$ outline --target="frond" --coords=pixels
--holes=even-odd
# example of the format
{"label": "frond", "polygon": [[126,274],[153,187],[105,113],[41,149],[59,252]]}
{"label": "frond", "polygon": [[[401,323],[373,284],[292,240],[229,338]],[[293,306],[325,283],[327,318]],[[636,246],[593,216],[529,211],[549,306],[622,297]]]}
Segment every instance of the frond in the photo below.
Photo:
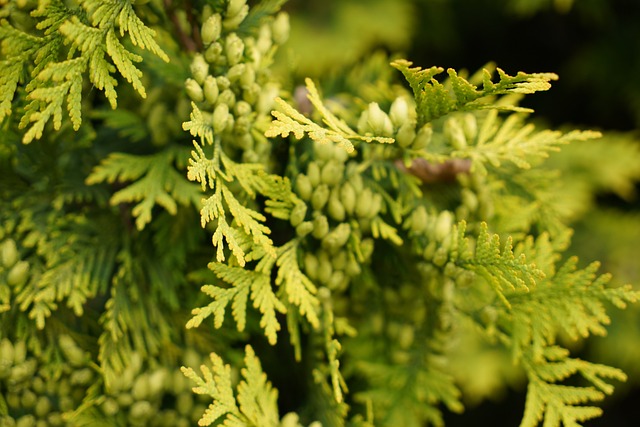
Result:
{"label": "frond", "polygon": [[605,306],[607,302],[621,308],[640,299],[640,293],[627,286],[612,288],[605,286],[610,279],[610,275],[595,275],[600,264],[594,263],[583,269],[577,269],[577,258],[573,257],[568,260],[554,275],[538,282],[536,287],[530,287],[529,294],[514,294],[507,297],[512,310],[507,316],[513,323],[514,329],[510,334],[513,338],[514,357],[518,357],[526,349],[531,348],[534,360],[540,359],[546,346],[554,344],[559,333],[563,332],[575,340],[586,337],[592,334],[602,335],[606,333],[605,326],[610,322]]}
{"label": "frond", "polygon": [[[213,243],[217,250],[217,260],[221,263],[225,258],[223,250],[225,240],[232,251],[240,266],[244,266],[247,260],[244,251],[236,241],[234,234],[233,227],[238,227],[239,231],[251,236],[255,245],[260,247],[267,253],[275,258],[275,251],[272,240],[268,236],[270,229],[264,224],[266,217],[239,199],[237,194],[229,188],[231,182],[236,183],[243,191],[245,195],[252,199],[257,195],[278,194],[282,200],[282,188],[277,180],[265,173],[261,164],[237,163],[230,159],[222,149],[219,140],[214,145],[212,158],[207,157],[202,147],[194,141],[195,150],[189,160],[188,173],[188,179],[200,182],[204,190],[207,186],[213,190],[213,194],[204,200],[201,212],[202,227],[213,221],[217,221],[217,226],[213,238]],[[232,221],[226,219],[228,215],[232,217]],[[290,197],[294,197],[292,192]]]}
{"label": "frond", "polygon": [[291,134],[297,139],[301,139],[305,134],[318,143],[336,143],[348,152],[354,151],[352,140],[371,142],[389,143],[393,142],[393,138],[360,135],[353,130],[342,120],[337,117],[324,106],[317,89],[311,79],[306,79],[309,100],[321,116],[326,127],[319,125],[308,118],[280,98],[275,99],[282,111],[271,111],[275,119],[264,135],[271,137],[281,136],[286,138]]}
{"label": "frond", "polygon": [[152,219],[152,210],[156,204],[162,206],[172,215],[176,214],[178,204],[185,206],[199,204],[202,195],[197,186],[190,183],[174,167],[177,157],[185,155],[184,149],[167,149],[153,155],[144,156],[121,153],[112,153],[101,162],[86,179],[87,184],[92,185],[103,182],[112,183],[134,181],[130,184],[112,195],[110,202],[114,206],[124,203],[137,203],[133,208],[132,213],[136,219],[136,227],[141,231]]}
{"label": "frond", "polygon": [[[555,80],[559,77],[552,73],[542,73],[528,74],[520,71],[516,76],[510,76],[498,68],[499,82],[493,82],[491,74],[486,70],[484,70],[481,90],[459,75],[452,69],[447,69],[448,79],[445,85],[436,80],[435,76],[442,73],[445,69],[438,67],[432,67],[424,70],[418,67],[411,68],[412,62],[405,60],[397,60],[390,63],[393,67],[401,71],[412,88],[416,102],[418,122],[418,127],[455,111],[463,111],[497,107],[486,102],[484,98],[512,93],[527,94],[550,89],[550,80]],[[526,111],[517,107],[499,107],[503,109]]]}
{"label": "frond", "polygon": [[[8,60],[0,62],[3,77],[0,80],[0,120],[11,112],[11,102],[26,69],[31,73],[31,79],[26,85],[28,103],[21,121],[21,128],[29,127],[22,139],[25,144],[41,137],[46,124],[52,119],[54,129],[59,131],[62,120],[62,105],[66,100],[68,113],[75,130],[80,128],[83,75],[88,73],[89,81],[97,88],[103,91],[112,108],[116,108],[117,94],[115,89],[117,82],[113,75],[116,71],[126,79],[143,98],[147,95],[141,80],[142,72],[135,64],[143,59],[131,51],[122,43],[123,36],[128,35],[133,45],[147,50],[168,62],[168,57],[155,40],[155,32],[144,24],[135,13],[131,2],[114,0],[102,2],[86,0],[80,4],[88,12],[88,16],[80,9],[57,1],[41,2],[31,15],[35,20],[35,27],[45,33],[41,38],[14,29],[5,21],[0,26],[3,37],[2,51]],[[66,60],[60,61],[61,56],[66,56]]]}
{"label": "frond", "polygon": [[316,296],[317,290],[315,286],[311,281],[300,269],[298,262],[298,245],[296,240],[292,240],[278,249],[278,257],[276,263],[278,267],[278,273],[275,281],[276,285],[280,286],[290,305],[296,307],[300,314],[305,317],[314,328],[319,327],[320,323],[319,317],[320,305]]}
{"label": "frond", "polygon": [[489,234],[487,223],[482,223],[475,245],[475,250],[471,250],[469,240],[465,235],[466,223],[462,222],[454,228],[451,246],[451,260],[457,266],[474,273],[483,279],[491,286],[498,297],[508,308],[512,305],[506,293],[514,292],[525,293],[535,286],[538,281],[544,278],[544,273],[533,264],[526,259],[525,255],[521,253],[518,257],[514,254],[512,239],[510,238],[502,245],[497,234]]}
{"label": "frond", "polygon": [[533,160],[548,157],[550,152],[559,151],[559,147],[574,141],[582,141],[600,137],[601,133],[590,131],[574,131],[564,134],[559,131],[544,130],[536,132],[534,124],[524,124],[525,115],[519,114],[511,114],[503,121],[499,119],[497,110],[491,110],[477,124],[475,115],[467,113],[463,116],[452,116],[446,119],[443,133],[453,148],[451,157],[466,158],[472,161],[471,170],[479,170],[482,174],[487,174],[487,165],[497,169],[505,162],[509,162],[521,169],[529,169]]}
{"label": "frond", "polygon": [[187,324],[187,328],[197,327],[209,316],[214,315],[214,325],[217,329],[222,326],[227,305],[231,305],[233,318],[236,322],[239,331],[243,331],[246,324],[246,307],[249,299],[253,300],[253,306],[263,314],[259,325],[265,330],[265,334],[271,344],[275,344],[277,340],[277,332],[281,329],[276,314],[286,312],[286,308],[279,300],[272,289],[270,276],[262,272],[249,270],[237,267],[231,267],[221,263],[210,263],[209,268],[222,280],[231,285],[230,289],[211,285],[207,285],[202,288],[203,292],[215,300],[205,307],[197,308],[192,311],[193,316]]}
{"label": "frond", "polygon": [[192,390],[197,394],[210,396],[213,400],[197,424],[204,427],[222,420],[226,426],[256,426],[275,427],[280,426],[277,403],[277,392],[268,381],[266,375],[262,370],[260,362],[251,346],[247,345],[245,349],[245,367],[241,371],[242,379],[237,387],[237,399],[233,391],[230,365],[225,365],[222,359],[215,353],[210,354],[211,368],[205,365],[200,366],[202,376],[198,375],[192,368],[181,368],[184,375],[197,385]]}
{"label": "frond", "polygon": [[[626,375],[618,369],[606,366],[568,357],[568,351],[560,347],[554,346],[545,349],[542,360],[537,363],[526,360],[525,366],[529,380],[524,414],[520,427],[536,427],[542,422],[545,427],[580,426],[582,422],[600,416],[602,412],[602,408],[584,405],[602,400],[605,396],[613,392],[613,387],[605,380],[613,380],[622,381],[626,380]],[[579,375],[591,385],[585,386],[571,386],[558,383],[574,375]]]}

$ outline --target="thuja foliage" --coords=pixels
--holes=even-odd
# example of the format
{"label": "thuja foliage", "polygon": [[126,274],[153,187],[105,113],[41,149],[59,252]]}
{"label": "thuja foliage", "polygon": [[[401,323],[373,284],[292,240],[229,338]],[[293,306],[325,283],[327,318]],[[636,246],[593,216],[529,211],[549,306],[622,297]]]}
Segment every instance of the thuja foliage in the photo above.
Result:
{"label": "thuja foliage", "polygon": [[[570,343],[606,333],[611,308],[623,308],[640,296],[629,286],[609,286],[610,276],[566,253],[575,216],[589,207],[596,185],[558,185],[563,173],[579,173],[574,157],[547,159],[569,143],[575,152],[599,153],[598,131],[552,131],[533,125],[529,109],[518,106],[522,96],[551,88],[553,73],[508,73],[490,64],[476,74],[435,67],[425,68],[378,53],[325,84],[308,79],[299,85],[294,70],[285,71],[277,51],[288,39],[289,19],[280,0],[265,0],[250,8],[244,0],[172,1],[23,0],[1,2],[0,120],[1,206],[0,250],[0,418],[2,425],[147,426],[227,425],[232,426],[442,426],[444,411],[462,412],[466,404],[526,383],[527,395],[521,426],[575,426],[602,413],[596,405],[627,377],[621,370],[572,356]],[[607,163],[600,186],[615,189],[631,187],[638,174],[623,164],[639,156],[629,140],[622,140]]]}

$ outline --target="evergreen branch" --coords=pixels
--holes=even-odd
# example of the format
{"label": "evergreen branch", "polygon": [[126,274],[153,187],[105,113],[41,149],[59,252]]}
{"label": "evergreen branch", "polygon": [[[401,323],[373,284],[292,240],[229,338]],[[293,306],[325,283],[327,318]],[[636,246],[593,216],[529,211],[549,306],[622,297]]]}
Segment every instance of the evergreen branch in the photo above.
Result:
{"label": "evergreen branch", "polygon": [[[223,240],[226,240],[240,266],[244,266],[247,260],[245,252],[238,243],[232,231],[234,227],[239,227],[243,234],[253,237],[253,244],[260,247],[269,255],[275,257],[276,253],[273,243],[269,237],[270,229],[264,225],[266,217],[254,209],[247,206],[239,200],[234,192],[229,188],[227,183],[236,182],[247,196],[253,199],[258,193],[265,196],[272,195],[277,195],[282,203],[282,197],[288,197],[281,193],[283,189],[278,180],[265,173],[261,164],[237,163],[233,161],[223,152],[219,140],[214,143],[212,158],[208,158],[199,144],[194,141],[195,150],[189,160],[188,173],[188,179],[199,181],[205,190],[207,186],[214,190],[213,195],[204,200],[201,212],[201,222],[203,227],[210,222],[217,221],[216,228],[213,238],[213,243],[217,250],[217,261],[224,262]],[[226,219],[228,214],[234,218],[231,226]],[[288,198],[295,197],[291,191]]]}
{"label": "evergreen branch", "polygon": [[320,306],[319,301],[316,296],[317,290],[313,283],[300,269],[298,262],[298,241],[292,240],[277,250],[278,255],[276,263],[279,268],[275,283],[280,286],[282,290],[286,295],[289,304],[296,307],[301,315],[305,317],[314,328],[318,328],[320,325],[319,315],[320,311]]}
{"label": "evergreen branch", "polygon": [[[494,83],[491,79],[491,74],[484,70],[481,89],[470,83],[451,69],[446,70],[449,77],[448,86],[437,81],[434,77],[445,70],[439,67],[433,67],[424,70],[418,67],[411,68],[412,62],[405,60],[392,61],[391,66],[401,71],[412,88],[416,102],[416,107],[419,127],[436,119],[455,111],[465,111],[496,107],[485,102],[484,98],[512,93],[527,94],[550,89],[549,81],[558,79],[557,75],[550,73],[541,73],[529,74],[520,72],[515,76],[510,76],[498,68],[499,81]],[[504,107],[500,109],[505,109],[527,111],[516,107]]]}
{"label": "evergreen branch", "polygon": [[205,307],[192,309],[193,316],[187,324],[187,328],[197,327],[209,316],[214,315],[214,327],[219,328],[223,325],[226,307],[231,304],[233,317],[236,322],[239,331],[243,331],[246,325],[246,307],[249,297],[253,302],[253,307],[259,310],[262,314],[260,325],[265,331],[266,336],[271,344],[275,344],[277,340],[277,333],[280,329],[280,325],[277,319],[276,312],[285,313],[286,309],[276,296],[271,287],[271,280],[269,274],[237,267],[231,267],[221,263],[210,263],[209,268],[222,280],[233,286],[227,289],[212,285],[203,286],[202,291],[215,300]]}
{"label": "evergreen branch", "polygon": [[[31,79],[26,86],[28,104],[20,122],[20,128],[30,127],[23,137],[24,144],[41,138],[46,124],[52,119],[54,130],[60,130],[62,120],[62,105],[66,97],[68,112],[74,129],[78,130],[81,123],[82,76],[88,72],[90,82],[105,94],[112,108],[116,107],[117,93],[115,89],[118,81],[111,75],[118,71],[143,98],[147,95],[141,81],[142,73],[133,63],[143,60],[140,56],[131,52],[122,44],[121,39],[128,33],[133,45],[144,50],[148,50],[165,61],[169,59],[154,39],[156,33],[145,25],[135,13],[131,2],[115,0],[107,1],[85,0],[80,3],[87,10],[90,22],[81,10],[70,7],[58,0],[42,2],[32,15],[37,21],[35,27],[44,31],[44,36],[38,37],[14,29],[5,20],[0,25],[0,32],[3,36],[2,50],[8,59],[0,63],[0,119],[11,112],[11,102],[22,78],[23,70],[31,68]],[[58,61],[61,55],[67,56],[64,61]],[[112,62],[105,59],[107,54]]]}
{"label": "evergreen branch", "polygon": [[[613,392],[613,386],[607,383],[604,379],[626,381],[626,375],[618,369],[577,359],[569,358],[567,350],[557,346],[552,346],[545,349],[543,353],[543,359],[537,362],[525,358],[524,366],[529,379],[524,415],[520,427],[535,427],[544,420],[544,427],[579,426],[580,422],[600,416],[602,412],[601,408],[583,405],[592,402],[597,402]],[[574,375],[580,375],[593,386],[570,386],[557,383]]]}
{"label": "evergreen branch", "polygon": [[452,261],[459,267],[473,272],[485,280],[491,286],[498,297],[507,307],[511,307],[512,303],[506,294],[510,292],[527,293],[541,279],[545,277],[543,272],[527,260],[523,253],[516,257],[513,251],[512,239],[509,237],[502,248],[498,234],[491,235],[488,231],[487,223],[481,223],[481,228],[475,246],[475,251],[470,251],[468,239],[464,236],[467,223],[462,222],[454,228],[450,252]]}
{"label": "evergreen branch", "polygon": [[153,155],[141,156],[122,153],[113,153],[104,159],[100,165],[96,166],[86,180],[87,184],[92,185],[103,182],[109,183],[135,181],[129,185],[113,194],[109,203],[115,206],[123,203],[140,202],[133,208],[132,213],[136,218],[136,226],[141,231],[151,220],[153,207],[157,204],[163,207],[172,215],[176,214],[178,204],[185,206],[192,204],[196,206],[200,203],[201,193],[196,186],[185,180],[184,176],[175,169],[174,164],[180,156],[185,154],[183,149],[167,149]]}
{"label": "evergreen branch", "polygon": [[[559,332],[562,331],[573,339],[584,338],[592,334],[602,335],[606,333],[605,327],[610,321],[603,303],[609,302],[620,308],[624,308],[627,304],[640,300],[640,292],[635,291],[629,286],[608,289],[606,285],[611,275],[596,276],[599,263],[593,263],[584,269],[577,269],[577,258],[573,257],[568,260],[555,274],[538,283],[536,287],[531,287],[528,294],[514,294],[508,296],[512,312],[506,317],[518,327],[512,331],[514,357],[518,357],[526,348],[531,348],[534,360],[540,360],[546,346],[554,343]],[[536,313],[535,317],[529,314]]]}
{"label": "evergreen branch", "polygon": [[184,375],[197,385],[192,390],[197,394],[210,396],[214,400],[205,411],[198,423],[201,426],[207,426],[222,421],[224,425],[238,427],[243,426],[256,427],[260,426],[271,427],[280,426],[277,402],[277,392],[268,381],[266,375],[262,370],[260,362],[251,346],[247,345],[245,349],[245,367],[241,371],[242,379],[237,387],[237,399],[233,392],[230,365],[225,365],[222,359],[215,353],[210,353],[211,368],[205,365],[200,366],[202,376],[198,375],[192,368],[181,368]]}
{"label": "evergreen branch", "polygon": [[409,367],[393,365],[386,363],[358,362],[357,370],[366,375],[374,384],[365,391],[358,393],[355,397],[360,401],[365,401],[369,399],[375,403],[376,418],[383,425],[421,425],[425,423],[440,427],[444,426],[443,414],[437,405],[443,402],[452,412],[461,412],[463,408],[460,398],[461,394],[452,376],[447,373],[432,359],[426,357],[418,363],[413,364]]}
{"label": "evergreen branch", "polygon": [[306,82],[308,93],[308,98],[321,116],[327,128],[319,125],[306,117],[280,98],[275,99],[282,111],[272,111],[272,115],[276,118],[272,121],[270,128],[264,133],[268,137],[281,136],[285,138],[292,134],[297,139],[301,139],[306,133],[312,140],[322,143],[336,143],[349,152],[354,151],[352,140],[371,142],[389,143],[394,142],[392,138],[369,136],[361,136],[354,131],[342,120],[337,117],[324,106],[317,89],[311,80],[307,78]]}
{"label": "evergreen branch", "polygon": [[522,169],[531,169],[531,159],[542,158],[547,158],[550,152],[559,151],[559,146],[568,144],[574,141],[582,141],[600,137],[601,133],[592,131],[574,131],[564,134],[558,131],[545,130],[536,132],[533,124],[523,124],[524,114],[512,114],[500,123],[497,110],[492,110],[482,119],[479,130],[475,115],[467,114],[461,117],[457,116],[448,117],[444,125],[444,135],[455,149],[451,152],[452,157],[472,159],[471,171],[478,170],[483,174],[487,174],[486,164],[496,168],[500,167],[503,162],[510,162]]}

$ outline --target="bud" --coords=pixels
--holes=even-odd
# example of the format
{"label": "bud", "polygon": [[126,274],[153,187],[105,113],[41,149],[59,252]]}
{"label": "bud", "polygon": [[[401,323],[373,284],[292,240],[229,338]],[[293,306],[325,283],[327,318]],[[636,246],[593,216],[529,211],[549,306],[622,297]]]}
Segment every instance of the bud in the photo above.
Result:
{"label": "bud", "polygon": [[330,192],[329,187],[325,184],[319,184],[315,189],[312,195],[311,199],[311,203],[314,210],[320,211],[325,205],[328,200]]}
{"label": "bud", "polygon": [[247,64],[242,75],[239,80],[240,84],[243,88],[247,88],[251,86],[255,81],[256,76],[255,73],[255,69],[253,64]]}
{"label": "bud", "polygon": [[344,246],[348,240],[351,234],[351,226],[347,223],[341,223],[322,239],[322,247],[326,249],[331,251],[340,248]]}
{"label": "bud", "polygon": [[292,226],[296,227],[303,222],[307,212],[307,205],[304,203],[298,203],[292,208],[290,216],[290,222]]}
{"label": "bud", "polygon": [[67,360],[71,365],[76,367],[84,365],[86,360],[85,353],[75,342],[69,335],[64,334],[59,336],[58,340],[59,346],[62,352]]}
{"label": "bud", "polygon": [[382,195],[378,193],[374,193],[372,199],[371,208],[369,212],[368,217],[371,218],[375,217],[380,211],[382,207],[382,204],[383,200]]}
{"label": "bud", "polygon": [[329,281],[333,272],[332,266],[328,254],[324,251],[320,251],[318,254],[318,263],[319,261],[318,270],[318,281],[323,284],[327,284]]}
{"label": "bud", "polygon": [[451,233],[451,229],[453,224],[453,216],[451,212],[445,210],[440,213],[436,221],[435,230],[435,236],[434,236],[437,241],[442,241]]}
{"label": "bud", "polygon": [[436,266],[441,267],[442,267],[447,263],[448,259],[448,253],[445,247],[439,247],[435,252],[432,261]]}
{"label": "bud", "polygon": [[214,42],[220,37],[222,26],[222,20],[220,15],[216,13],[210,16],[204,23],[202,27],[201,37],[203,42],[205,46],[209,46],[210,44]]}
{"label": "bud", "polygon": [[368,217],[372,207],[373,199],[373,193],[369,188],[365,188],[360,194],[358,194],[355,208],[355,212],[357,216],[363,218]]}
{"label": "bud", "polygon": [[225,16],[228,18],[232,18],[238,15],[246,5],[246,0],[229,0]]}
{"label": "bud", "polygon": [[393,126],[389,117],[386,113],[381,110],[379,106],[376,102],[370,103],[367,111],[368,113],[368,123],[371,129],[375,135],[392,136],[393,132]]}
{"label": "bud", "polygon": [[254,82],[252,84],[246,87],[243,87],[242,99],[251,104],[257,103],[260,97],[261,87],[258,83]]}
{"label": "bud", "polygon": [[348,254],[346,250],[341,250],[334,254],[331,260],[333,269],[336,270],[343,270],[347,267],[348,259]]}
{"label": "bud", "polygon": [[363,135],[370,134],[373,132],[369,124],[369,114],[367,110],[366,110],[361,113],[357,123],[357,129],[358,133]]}
{"label": "bud", "polygon": [[295,186],[297,193],[303,200],[308,201],[310,200],[313,190],[313,186],[308,176],[303,174],[298,174],[295,182]]}
{"label": "bud", "polygon": [[289,15],[285,12],[280,12],[276,17],[272,24],[272,35],[273,41],[277,44],[281,45],[285,43],[289,36],[290,27],[289,20]]}
{"label": "bud", "polygon": [[317,257],[311,253],[306,252],[304,259],[304,268],[306,273],[308,277],[312,279],[316,279],[317,277],[319,263]]}
{"label": "bud", "polygon": [[230,66],[236,65],[241,59],[243,55],[244,51],[244,44],[242,40],[234,33],[230,33],[226,38],[225,43],[225,51],[228,62]]}
{"label": "bud", "polygon": [[272,45],[272,33],[271,29],[267,24],[263,24],[259,29],[258,37],[256,43],[256,47],[257,51],[263,54],[267,53],[271,49]]}
{"label": "bud", "polygon": [[149,375],[145,373],[138,376],[135,381],[132,388],[131,392],[132,396],[135,400],[143,400],[150,397]]}
{"label": "bud", "polygon": [[334,161],[328,161],[323,167],[321,171],[321,182],[322,182],[330,186],[334,186],[338,184],[342,181],[343,170],[343,166]]}
{"label": "bud", "polygon": [[479,202],[477,196],[474,192],[467,188],[463,188],[461,191],[461,199],[464,206],[467,207],[470,212],[474,212],[477,210]]}
{"label": "bud", "polygon": [[275,99],[279,92],[279,86],[275,83],[270,82],[265,84],[260,92],[256,105],[256,111],[262,114],[269,114],[273,108]]}
{"label": "bud", "polygon": [[313,150],[316,158],[321,161],[326,162],[333,158],[334,149],[335,149],[333,143],[323,142],[324,143],[317,142],[313,142]]}
{"label": "bud", "polygon": [[251,127],[251,119],[246,116],[240,116],[235,120],[235,124],[233,128],[234,133],[239,136],[246,136],[244,143],[250,144],[242,148],[250,148],[251,143],[253,140],[249,134]]}
{"label": "bud", "polygon": [[327,283],[328,288],[335,291],[344,291],[348,285],[349,281],[348,278],[343,271],[336,271],[334,270],[331,275]]}
{"label": "bud", "polygon": [[300,237],[304,237],[310,233],[314,230],[314,224],[310,221],[306,221],[299,224],[296,228],[296,234]]}
{"label": "bud", "polygon": [[317,187],[320,183],[321,176],[320,175],[320,169],[317,163],[316,162],[312,162],[308,164],[307,169],[307,176],[309,179],[313,187]]}
{"label": "bud", "polygon": [[352,253],[348,257],[347,264],[344,270],[348,276],[353,277],[360,275],[362,271],[361,268],[360,264]]}
{"label": "bud", "polygon": [[343,205],[340,200],[338,192],[334,189],[331,193],[328,203],[328,208],[327,206],[329,216],[337,221],[342,222],[345,218],[345,209]]}
{"label": "bud", "polygon": [[422,204],[413,210],[409,220],[410,226],[410,230],[415,234],[420,234],[425,231],[428,225],[428,215],[426,209]]}
{"label": "bud", "polygon": [[37,361],[34,359],[29,359],[23,363],[15,365],[11,368],[9,376],[7,380],[9,387],[30,379],[35,373],[37,369]]}
{"label": "bud", "polygon": [[444,122],[443,133],[444,135],[454,148],[460,150],[466,148],[467,144],[466,138],[463,130],[459,122],[454,118],[450,118]]}
{"label": "bud", "polygon": [[215,42],[210,45],[205,51],[204,55],[205,59],[209,64],[213,64],[217,63],[223,50],[222,46],[219,42]]}
{"label": "bud", "polygon": [[71,373],[70,380],[71,384],[78,385],[88,385],[93,381],[94,377],[92,370],[88,368],[82,368],[84,369],[75,370]]}
{"label": "bud", "polygon": [[405,148],[411,145],[414,140],[416,136],[415,128],[415,124],[411,121],[405,121],[400,127],[395,136],[396,141],[400,147]]}
{"label": "bud", "polygon": [[29,267],[29,263],[26,261],[19,261],[10,269],[7,275],[6,279],[8,284],[12,286],[16,286],[21,285],[25,283],[28,277]]}
{"label": "bud", "polygon": [[367,260],[370,258],[373,252],[375,244],[374,240],[370,238],[367,238],[362,240],[361,245],[361,253],[364,259]]}
{"label": "bud", "polygon": [[235,93],[230,89],[225,89],[219,94],[218,99],[216,105],[225,104],[229,107],[233,107],[235,105],[236,99]]}
{"label": "bud", "polygon": [[243,116],[247,116],[252,112],[252,108],[250,104],[243,100],[241,100],[236,102],[234,106],[234,110],[236,114],[236,116],[240,117]]}
{"label": "bud", "polygon": [[100,407],[103,413],[108,416],[114,416],[118,413],[120,409],[118,404],[113,398],[109,397],[108,397],[101,403]]}
{"label": "bud", "polygon": [[202,54],[197,53],[194,57],[190,66],[190,69],[193,77],[199,85],[203,84],[205,79],[209,73],[209,65],[206,61]]}
{"label": "bud", "polygon": [[326,236],[329,231],[329,226],[328,221],[326,216],[322,215],[318,215],[313,221],[313,225],[314,227],[312,235],[317,239],[321,239]]}
{"label": "bud", "polygon": [[231,84],[230,80],[224,75],[222,75],[215,78],[219,89],[221,91],[223,91],[229,88]]}
{"label": "bud", "polygon": [[409,107],[407,102],[404,97],[397,97],[391,105],[389,115],[390,119],[394,125],[398,128],[404,124],[409,121]]}
{"label": "bud", "polygon": [[150,403],[146,400],[142,400],[134,403],[129,410],[129,420],[134,422],[131,424],[137,424],[141,421],[149,419],[153,414],[154,410]]}
{"label": "bud", "polygon": [[350,215],[353,214],[355,208],[356,202],[356,193],[352,185],[348,182],[344,182],[340,189],[340,194],[341,202],[343,206],[346,213]]}
{"label": "bud", "polygon": [[35,427],[36,423],[36,418],[32,415],[24,415],[18,419],[15,425],[15,427]]}
{"label": "bud", "polygon": [[230,81],[232,84],[240,80],[240,79],[244,73],[247,67],[246,64],[242,63],[238,63],[230,68],[227,73],[227,77]]}
{"label": "bud", "polygon": [[191,100],[198,103],[204,101],[204,93],[202,88],[195,79],[188,78],[185,83],[185,86],[187,94]]}
{"label": "bud", "polygon": [[22,408],[29,409],[33,408],[36,404],[37,400],[38,399],[36,394],[32,391],[27,389],[23,393],[21,397],[21,404]]}
{"label": "bud", "polygon": [[215,105],[217,99],[219,94],[219,90],[216,78],[208,74],[204,82],[204,97],[211,105]]}
{"label": "bud", "polygon": [[3,265],[7,268],[11,268],[18,260],[18,252],[16,244],[13,239],[8,239],[3,242],[1,249],[1,261]]}
{"label": "bud", "polygon": [[229,112],[229,108],[227,104],[223,103],[219,103],[216,107],[213,114],[212,123],[214,130],[218,133],[223,132],[227,126],[229,117],[230,116]]}
{"label": "bud", "polygon": [[426,148],[430,143],[433,131],[430,124],[425,124],[418,132],[411,146],[412,149],[418,150]]}
{"label": "bud", "polygon": [[35,405],[35,413],[38,417],[43,418],[47,415],[48,415],[52,408],[52,405],[50,399],[46,396],[40,396],[37,400],[36,404]]}

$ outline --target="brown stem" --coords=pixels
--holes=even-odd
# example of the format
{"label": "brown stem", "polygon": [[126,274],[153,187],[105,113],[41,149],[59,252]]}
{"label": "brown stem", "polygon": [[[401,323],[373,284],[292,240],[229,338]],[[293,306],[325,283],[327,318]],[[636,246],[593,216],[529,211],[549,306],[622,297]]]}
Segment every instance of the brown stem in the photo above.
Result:
{"label": "brown stem", "polygon": [[198,50],[202,50],[203,46],[200,33],[200,27],[196,18],[193,13],[193,9],[190,0],[186,0],[185,3],[186,9],[187,19],[191,26],[192,30],[192,38],[195,45]]}
{"label": "brown stem", "polygon": [[[194,52],[198,50],[197,43],[185,33],[184,29],[181,26],[175,8],[173,7],[172,0],[164,0],[164,7],[172,23],[179,41],[182,46],[189,52]],[[191,9],[189,1],[188,3],[187,15],[190,23],[193,26]],[[199,32],[196,25],[194,28],[194,35],[197,34],[199,40]]]}

